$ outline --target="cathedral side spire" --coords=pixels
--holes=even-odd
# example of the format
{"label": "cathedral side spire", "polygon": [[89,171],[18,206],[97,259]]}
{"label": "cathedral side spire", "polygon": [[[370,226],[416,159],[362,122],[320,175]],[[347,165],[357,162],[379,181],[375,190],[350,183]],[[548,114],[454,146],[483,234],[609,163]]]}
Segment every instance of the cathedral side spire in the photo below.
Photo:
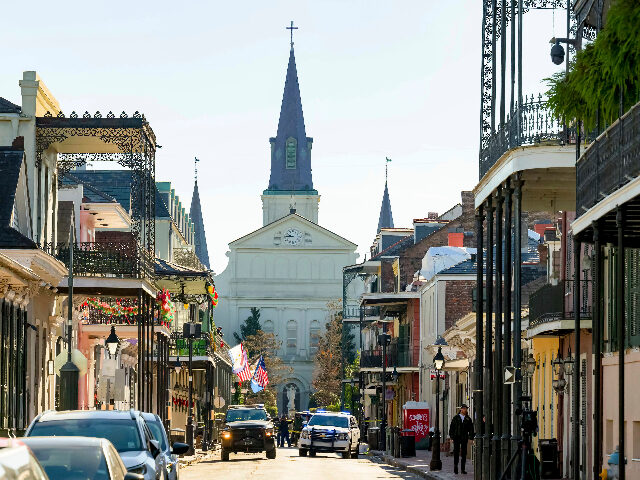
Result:
{"label": "cathedral side spire", "polygon": [[391,160],[388,158],[386,158],[385,173],[385,185],[381,207],[377,231],[379,233],[382,228],[394,228],[390,199],[388,189],[388,164]]}
{"label": "cathedral side spire", "polygon": [[206,237],[202,215],[197,179],[197,165],[196,167],[196,176],[189,215],[194,225],[195,248],[195,252],[199,260],[206,268],[210,268],[209,258]]}

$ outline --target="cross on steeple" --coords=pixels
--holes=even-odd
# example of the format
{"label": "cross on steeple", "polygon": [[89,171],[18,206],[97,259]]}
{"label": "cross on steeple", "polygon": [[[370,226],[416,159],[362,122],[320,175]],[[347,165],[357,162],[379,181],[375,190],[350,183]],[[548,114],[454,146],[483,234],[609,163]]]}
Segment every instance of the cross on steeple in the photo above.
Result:
{"label": "cross on steeple", "polygon": [[291,47],[292,49],[294,44],[293,39],[293,30],[299,29],[297,28],[299,27],[294,27],[294,23],[292,20],[291,23],[289,27],[287,27],[285,28],[290,30],[290,36],[291,34],[290,41]]}
{"label": "cross on steeple", "polygon": [[388,163],[392,161],[390,158],[386,157],[385,170],[385,183],[387,182],[388,176]]}
{"label": "cross on steeple", "polygon": [[197,183],[197,178],[198,172],[197,165],[200,160],[196,157],[194,157],[194,164],[195,176],[195,180]]}

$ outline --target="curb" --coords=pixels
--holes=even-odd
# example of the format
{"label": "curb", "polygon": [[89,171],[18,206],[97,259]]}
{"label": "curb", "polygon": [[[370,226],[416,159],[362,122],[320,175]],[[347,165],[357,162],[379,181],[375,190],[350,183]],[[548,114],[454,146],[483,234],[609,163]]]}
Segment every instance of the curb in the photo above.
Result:
{"label": "curb", "polygon": [[180,458],[179,463],[180,467],[185,467],[193,465],[205,460],[207,460],[211,458],[217,453],[219,449],[217,447],[206,452],[197,453],[193,456],[188,458]]}
{"label": "curb", "polygon": [[426,471],[415,467],[407,466],[394,457],[377,451],[375,452],[371,452],[370,458],[374,461],[385,463],[394,467],[428,480],[447,480],[448,478],[437,473]]}

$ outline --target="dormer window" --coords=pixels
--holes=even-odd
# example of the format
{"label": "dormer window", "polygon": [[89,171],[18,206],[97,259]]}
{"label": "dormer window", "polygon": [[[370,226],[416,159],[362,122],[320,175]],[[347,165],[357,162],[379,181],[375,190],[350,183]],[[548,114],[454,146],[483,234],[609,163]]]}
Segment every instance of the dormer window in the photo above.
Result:
{"label": "dormer window", "polygon": [[286,169],[296,169],[296,161],[297,141],[294,137],[289,137],[286,141]]}

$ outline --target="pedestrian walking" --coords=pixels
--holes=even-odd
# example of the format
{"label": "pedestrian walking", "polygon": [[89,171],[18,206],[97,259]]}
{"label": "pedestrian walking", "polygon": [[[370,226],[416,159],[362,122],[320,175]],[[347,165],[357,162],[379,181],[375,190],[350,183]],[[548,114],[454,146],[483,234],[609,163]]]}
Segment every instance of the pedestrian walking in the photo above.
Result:
{"label": "pedestrian walking", "polygon": [[465,465],[466,461],[468,440],[474,437],[474,431],[473,422],[468,413],[468,406],[462,403],[459,414],[454,416],[451,422],[449,430],[449,437],[454,441],[454,473],[458,475],[458,461],[460,460],[461,473],[466,474]]}
{"label": "pedestrian walking", "polygon": [[279,446],[284,448],[285,438],[289,447],[291,447],[291,443],[290,439],[289,430],[288,420],[286,415],[283,415],[280,420],[279,427],[280,438],[280,442]]}

